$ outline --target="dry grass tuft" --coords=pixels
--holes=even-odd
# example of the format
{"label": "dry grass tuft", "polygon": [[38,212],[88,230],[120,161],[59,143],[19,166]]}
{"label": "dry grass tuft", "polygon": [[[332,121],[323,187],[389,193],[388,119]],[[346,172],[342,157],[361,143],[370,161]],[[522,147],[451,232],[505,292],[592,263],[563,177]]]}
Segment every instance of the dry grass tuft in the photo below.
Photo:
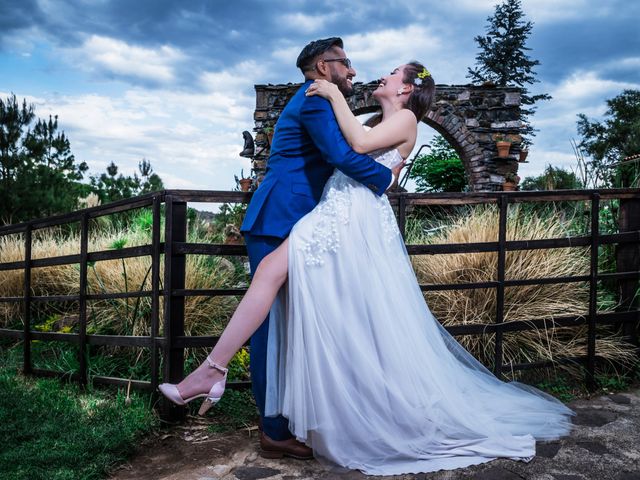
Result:
{"label": "dry grass tuft", "polygon": [[[151,300],[147,298],[137,299],[133,298],[89,302],[88,311],[89,318],[88,333],[127,335],[150,335]],[[128,259],[96,262],[88,266],[88,293],[132,292],[151,289],[151,257],[126,258]],[[234,297],[186,297],[185,302],[185,330],[187,335],[210,335],[220,333],[239,301]],[[242,275],[238,275],[232,263],[224,258],[189,255],[187,259],[186,288],[230,288],[246,278]],[[75,295],[79,289],[79,265],[65,265],[32,270],[32,295]],[[150,243],[149,233],[134,227],[126,230],[102,229],[90,237],[90,251],[103,250],[141,245]],[[62,235],[58,232],[44,232],[35,237],[32,251],[48,257],[78,253],[79,240],[76,234]],[[20,261],[24,258],[23,240],[20,236],[0,237],[0,262]],[[4,272],[0,277],[0,297],[21,296],[23,292],[23,272],[18,270]],[[15,328],[17,320],[22,321],[21,303],[0,303],[0,326]],[[77,305],[66,305],[54,311],[60,315],[69,317],[77,314]],[[39,317],[54,313],[46,305],[38,303],[34,308],[44,308]],[[162,310],[160,327],[162,332]]]}
{"label": "dry grass tuft", "polygon": [[[588,308],[588,286],[584,283],[560,283],[562,284],[509,287],[505,289],[504,322],[541,318],[552,319],[561,316],[586,315]],[[586,355],[587,327],[541,329],[507,334],[503,336],[504,364],[511,364]],[[427,284],[462,283],[496,280],[497,275],[497,253],[474,253],[421,256],[413,256],[412,262],[420,283]],[[516,251],[506,253],[505,279],[529,279],[546,277],[586,275],[589,270],[589,248],[573,248]],[[432,312],[444,326],[467,324],[489,324],[495,322],[496,300],[495,289],[426,292],[425,297]],[[444,227],[429,236],[414,225],[409,231],[408,243],[444,244],[498,241],[498,215],[495,208],[484,207],[444,220]],[[552,213],[542,216],[524,212],[516,206],[510,206],[506,240],[522,240],[566,237],[571,219],[562,221],[559,215]],[[634,357],[630,346],[608,330],[601,329],[596,344],[596,353],[606,359],[632,363]],[[494,334],[481,336],[462,335],[457,340],[486,365],[493,365]]]}

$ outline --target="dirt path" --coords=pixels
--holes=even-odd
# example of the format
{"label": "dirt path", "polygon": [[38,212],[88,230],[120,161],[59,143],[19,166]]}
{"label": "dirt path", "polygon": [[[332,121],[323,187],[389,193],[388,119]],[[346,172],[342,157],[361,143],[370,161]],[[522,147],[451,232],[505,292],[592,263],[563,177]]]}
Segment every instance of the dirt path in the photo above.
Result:
{"label": "dirt path", "polygon": [[575,427],[570,436],[555,442],[537,443],[537,457],[528,464],[500,459],[485,464],[452,471],[443,471],[427,474],[386,477],[369,477],[354,471],[343,473],[328,470],[316,461],[280,460],[267,460],[258,456],[257,433],[256,429],[224,434],[208,433],[206,420],[191,417],[186,424],[172,428],[162,435],[145,440],[128,463],[120,467],[110,480],[233,480],[360,479],[373,478],[439,480],[469,479],[482,480],[579,480],[583,479],[606,480],[640,480],[640,387],[628,392],[577,400],[569,404],[578,414],[574,421]]}

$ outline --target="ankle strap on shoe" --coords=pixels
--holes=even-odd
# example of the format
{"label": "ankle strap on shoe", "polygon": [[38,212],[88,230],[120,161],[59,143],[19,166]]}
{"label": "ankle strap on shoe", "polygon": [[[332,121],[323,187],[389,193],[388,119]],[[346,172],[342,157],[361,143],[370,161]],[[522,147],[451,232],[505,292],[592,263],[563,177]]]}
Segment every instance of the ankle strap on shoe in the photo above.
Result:
{"label": "ankle strap on shoe", "polygon": [[213,362],[209,356],[207,356],[207,360],[210,367],[214,368],[220,371],[226,375],[228,371],[228,369],[217,364],[218,363]]}

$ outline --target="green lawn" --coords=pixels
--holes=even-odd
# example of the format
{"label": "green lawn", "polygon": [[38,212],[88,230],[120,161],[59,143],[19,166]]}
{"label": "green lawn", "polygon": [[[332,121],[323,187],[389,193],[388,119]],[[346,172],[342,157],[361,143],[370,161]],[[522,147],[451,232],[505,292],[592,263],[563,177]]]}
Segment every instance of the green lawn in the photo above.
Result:
{"label": "green lawn", "polygon": [[24,377],[11,367],[0,365],[0,477],[4,480],[25,480],[100,479],[105,477],[108,469],[124,460],[139,438],[157,426],[159,422],[149,405],[150,396],[137,393],[131,393],[131,403],[127,405],[123,391],[88,389],[84,392],[76,385],[55,379]]}

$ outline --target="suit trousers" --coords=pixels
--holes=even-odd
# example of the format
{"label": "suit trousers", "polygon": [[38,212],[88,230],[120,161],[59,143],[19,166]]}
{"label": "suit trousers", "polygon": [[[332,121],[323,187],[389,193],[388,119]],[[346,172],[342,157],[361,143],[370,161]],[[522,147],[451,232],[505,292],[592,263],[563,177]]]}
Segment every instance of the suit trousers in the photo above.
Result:
{"label": "suit trousers", "polygon": [[[269,324],[269,315],[250,339],[250,368],[253,394],[259,410],[263,432],[274,440],[285,440],[293,437],[288,428],[288,421],[284,416],[270,417],[264,417],[265,406],[267,375],[267,355]],[[247,247],[252,277],[263,258],[273,251],[285,240],[279,237],[244,234],[245,242]]]}

